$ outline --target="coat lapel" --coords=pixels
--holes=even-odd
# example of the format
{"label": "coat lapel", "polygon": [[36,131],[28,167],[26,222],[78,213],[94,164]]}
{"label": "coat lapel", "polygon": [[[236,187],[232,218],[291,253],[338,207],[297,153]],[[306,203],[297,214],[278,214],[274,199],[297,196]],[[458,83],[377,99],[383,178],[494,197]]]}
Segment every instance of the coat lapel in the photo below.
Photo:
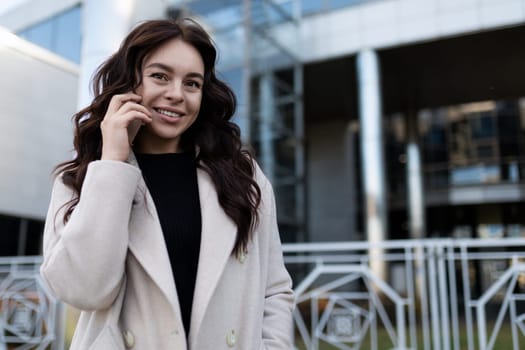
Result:
{"label": "coat lapel", "polygon": [[[211,298],[233,249],[235,241],[237,228],[235,224],[224,212],[218,201],[217,193],[211,179],[204,169],[197,168],[199,197],[201,209],[202,227],[198,269],[193,302],[190,330],[190,340],[195,337],[199,329]],[[136,228],[130,236],[129,249],[169,300],[179,319],[180,319],[180,308],[169,258],[154,202],[143,179],[140,180],[136,199],[139,206],[144,204],[145,208],[138,208],[142,213]],[[138,166],[135,156],[131,152],[128,162],[133,165]],[[132,215],[131,226],[136,216]]]}
{"label": "coat lapel", "polygon": [[192,313],[190,329],[190,344],[197,335],[208,305],[234,247],[237,229],[235,224],[226,214],[223,210],[218,201],[217,193],[210,177],[204,170],[198,168],[198,182],[201,207],[202,227],[201,245],[196,283],[192,309]]}
{"label": "coat lapel", "polygon": [[[174,311],[179,314],[179,303],[176,291],[171,265],[166,247],[162,230],[154,202],[143,179],[141,179],[138,186],[138,190],[135,199],[136,203],[133,209],[137,211],[131,215],[130,228],[129,249],[152,279],[166,296],[172,306]],[[132,165],[138,166],[136,159],[131,152],[128,162]]]}

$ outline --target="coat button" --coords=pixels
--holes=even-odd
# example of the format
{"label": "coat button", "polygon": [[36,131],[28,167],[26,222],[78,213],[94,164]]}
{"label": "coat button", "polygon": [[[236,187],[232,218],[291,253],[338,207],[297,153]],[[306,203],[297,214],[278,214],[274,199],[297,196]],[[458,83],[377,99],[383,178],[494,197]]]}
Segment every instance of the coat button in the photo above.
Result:
{"label": "coat button", "polygon": [[236,336],[234,330],[232,330],[227,334],[226,339],[227,345],[230,347],[234,347],[236,343]]}
{"label": "coat button", "polygon": [[135,338],[133,334],[130,330],[126,330],[122,332],[125,345],[128,348],[132,348],[135,344]]}
{"label": "coat button", "polygon": [[248,252],[244,251],[240,253],[239,252],[238,259],[240,263],[244,263],[247,257],[247,253]]}

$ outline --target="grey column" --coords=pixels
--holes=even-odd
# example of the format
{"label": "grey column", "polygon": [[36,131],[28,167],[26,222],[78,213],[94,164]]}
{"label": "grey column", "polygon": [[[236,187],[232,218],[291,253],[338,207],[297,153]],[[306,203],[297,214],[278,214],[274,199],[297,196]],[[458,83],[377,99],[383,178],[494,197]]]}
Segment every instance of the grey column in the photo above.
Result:
{"label": "grey column", "polygon": [[[386,205],[384,160],[383,151],[382,122],[381,97],[379,74],[379,63],[376,51],[366,49],[358,53],[357,60],[358,93],[359,103],[359,115],[361,135],[361,168],[364,185],[366,234],[368,240],[372,245],[385,240],[387,236],[387,212]],[[385,278],[385,264],[382,258],[382,249],[372,248],[370,252],[370,265],[373,272],[380,278]]]}
{"label": "grey column", "polygon": [[264,170],[270,182],[274,184],[275,176],[275,163],[274,140],[274,136],[273,127],[275,111],[275,98],[273,86],[273,76],[271,72],[264,72],[260,78],[259,83],[259,104],[260,126],[260,159]]}
{"label": "grey column", "polygon": [[294,95],[302,97],[296,97],[294,104],[294,127],[295,147],[294,146],[295,159],[295,218],[298,225],[298,229],[296,237],[297,241],[307,241],[306,205],[305,192],[305,160],[304,137],[304,124],[303,85],[303,67],[297,63],[294,68]]}
{"label": "grey column", "polygon": [[349,185],[350,189],[347,193],[349,201],[346,207],[348,218],[346,225],[348,225],[348,236],[344,239],[354,240],[358,239],[356,223],[356,214],[358,206],[356,202],[357,196],[355,189],[359,186],[356,179],[357,175],[357,169],[355,169],[355,141],[358,136],[359,128],[357,121],[352,121],[347,124],[345,135],[345,146],[344,157],[345,161],[344,164],[347,184]]}
{"label": "grey column", "polygon": [[[409,220],[409,234],[411,239],[419,239],[424,238],[425,228],[425,211],[423,187],[423,181],[421,161],[420,148],[418,140],[418,120],[417,114],[413,108],[407,113],[406,124],[407,143],[406,150],[407,159],[406,168],[407,196]],[[421,247],[417,247],[414,251],[416,258],[414,261],[415,273],[415,283],[417,296],[423,299],[426,294],[424,285],[425,263],[424,252]],[[428,319],[429,313],[425,303],[421,311],[423,318],[424,326]]]}
{"label": "grey column", "polygon": [[135,5],[135,0],[84,0],[82,12],[82,29],[81,66],[79,84],[78,107],[82,108],[88,105],[92,99],[90,81],[93,74],[97,67],[106,59],[117,50],[122,40],[130,29],[132,17]]}
{"label": "grey column", "polygon": [[425,229],[425,210],[423,185],[422,166],[420,151],[420,147],[418,141],[418,131],[417,114],[411,110],[407,117],[407,147],[406,151],[407,157],[407,179],[408,199],[410,238],[419,239],[424,237]]}
{"label": "grey column", "polygon": [[236,93],[238,98],[242,96],[242,100],[238,101],[238,108],[240,111],[238,112],[243,120],[241,130],[242,141],[247,144],[250,144],[252,140],[252,133],[251,106],[252,92],[251,86],[252,74],[252,52],[253,46],[252,42],[253,38],[252,33],[252,11],[251,0],[243,0],[243,48],[242,71],[242,84],[243,94]]}
{"label": "grey column", "polygon": [[20,256],[26,255],[27,236],[28,226],[28,220],[26,219],[21,219],[20,222],[18,240],[17,255]]}

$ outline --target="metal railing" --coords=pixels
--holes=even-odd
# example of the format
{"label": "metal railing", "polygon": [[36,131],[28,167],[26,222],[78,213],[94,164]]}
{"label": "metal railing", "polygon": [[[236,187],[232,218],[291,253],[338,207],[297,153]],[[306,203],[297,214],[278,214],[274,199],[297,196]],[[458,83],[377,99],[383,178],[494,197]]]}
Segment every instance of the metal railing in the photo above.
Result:
{"label": "metal railing", "polygon": [[[285,261],[295,280],[296,301],[297,305],[294,316],[296,335],[296,349],[391,349],[460,350],[521,349],[525,347],[525,238],[492,240],[472,239],[459,240],[443,239],[386,241],[372,246],[366,242],[284,244]],[[369,256],[374,256],[373,265]]]}
{"label": "metal railing", "polygon": [[[517,238],[507,239],[442,239],[386,241],[375,245],[363,242],[308,243],[283,245],[287,267],[294,277],[297,306],[294,313],[296,342],[295,349],[323,350],[328,349],[361,349],[380,350],[385,349],[464,350],[520,349],[525,347],[525,239]],[[0,350],[13,349],[64,349],[64,334],[63,314],[60,304],[50,296],[38,273],[41,257],[0,257]]]}
{"label": "metal railing", "polygon": [[64,332],[61,320],[61,305],[52,297],[40,278],[39,269],[42,257],[0,257],[0,350],[42,350],[47,349],[56,350],[64,348]]}

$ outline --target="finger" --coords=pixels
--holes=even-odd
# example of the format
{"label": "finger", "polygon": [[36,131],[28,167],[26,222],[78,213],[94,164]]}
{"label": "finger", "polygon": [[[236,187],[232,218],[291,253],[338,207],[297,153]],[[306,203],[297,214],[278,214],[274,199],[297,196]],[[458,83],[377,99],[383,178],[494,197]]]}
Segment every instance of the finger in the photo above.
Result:
{"label": "finger", "polygon": [[137,103],[141,101],[142,97],[139,95],[132,93],[128,93],[124,94],[121,94],[115,95],[111,98],[106,115],[111,115],[116,113],[125,103],[129,101]]}
{"label": "finger", "polygon": [[138,120],[141,124],[149,124],[152,120],[149,115],[143,112],[138,110],[131,109],[124,112],[120,111],[116,114],[115,114],[110,118],[104,118],[101,123],[100,127],[108,132],[111,130],[115,130],[123,129],[127,128],[130,123],[134,120]]}
{"label": "finger", "polygon": [[124,103],[120,109],[119,108],[119,113],[125,113],[129,111],[133,111],[134,110],[139,111],[151,117],[151,112],[144,106],[138,103],[129,101],[125,103]]}
{"label": "finger", "polygon": [[138,103],[142,100],[142,96],[131,92],[125,94],[123,94],[121,100],[122,98],[122,104],[126,103],[127,102],[133,102]]}
{"label": "finger", "polygon": [[127,112],[122,115],[122,120],[124,123],[126,127],[135,120],[139,120],[141,122],[145,124],[150,123],[152,120],[148,115],[140,111],[132,110]]}

